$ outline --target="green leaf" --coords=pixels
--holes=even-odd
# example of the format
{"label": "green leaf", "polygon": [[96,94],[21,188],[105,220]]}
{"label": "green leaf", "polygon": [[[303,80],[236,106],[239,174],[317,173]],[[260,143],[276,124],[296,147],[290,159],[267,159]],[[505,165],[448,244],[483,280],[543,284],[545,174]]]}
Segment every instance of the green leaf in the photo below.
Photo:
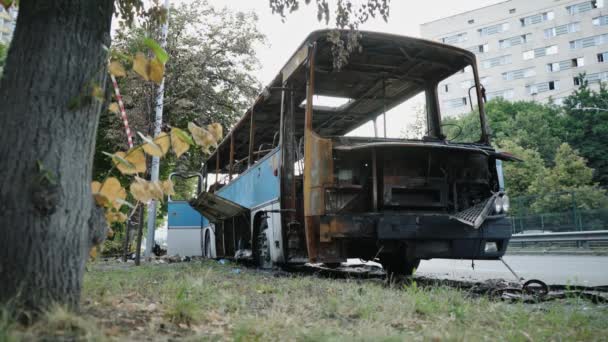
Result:
{"label": "green leaf", "polygon": [[[13,5],[14,1],[12,0],[0,0],[0,4],[7,10]],[[17,5],[16,3],[15,5]]]}
{"label": "green leaf", "polygon": [[147,37],[146,39],[145,37],[143,43],[153,51],[156,57],[160,62],[164,64],[168,61],[169,57],[168,54],[156,41],[152,39]]}
{"label": "green leaf", "polygon": [[195,144],[192,138],[189,134],[182,130],[177,128],[175,128],[175,133],[185,142],[192,146],[196,145]]}
{"label": "green leaf", "polygon": [[112,158],[113,160],[118,162],[124,165],[128,168],[131,169],[135,169],[136,167],[131,163],[124,158],[115,154],[107,153],[109,152],[102,151],[103,154]]}

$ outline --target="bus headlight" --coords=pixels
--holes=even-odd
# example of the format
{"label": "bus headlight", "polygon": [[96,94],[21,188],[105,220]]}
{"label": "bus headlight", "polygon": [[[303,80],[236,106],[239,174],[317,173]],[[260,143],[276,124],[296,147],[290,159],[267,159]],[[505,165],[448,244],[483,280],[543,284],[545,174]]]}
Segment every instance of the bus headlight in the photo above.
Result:
{"label": "bus headlight", "polygon": [[502,197],[499,196],[495,198],[494,205],[494,210],[496,214],[500,214],[502,212],[503,208],[503,202]]}
{"label": "bus headlight", "polygon": [[509,198],[506,194],[502,196],[502,209],[505,213],[509,212],[510,208],[510,200]]}

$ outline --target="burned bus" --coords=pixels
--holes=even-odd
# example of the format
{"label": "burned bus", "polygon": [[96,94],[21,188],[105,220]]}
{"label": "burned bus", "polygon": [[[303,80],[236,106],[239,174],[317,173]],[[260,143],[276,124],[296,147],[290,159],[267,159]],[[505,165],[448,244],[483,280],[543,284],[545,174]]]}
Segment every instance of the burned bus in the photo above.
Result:
{"label": "burned bus", "polygon": [[[509,198],[503,193],[497,162],[514,159],[509,154],[496,151],[491,145],[484,114],[484,91],[480,82],[474,54],[462,49],[427,40],[373,32],[360,32],[359,41],[361,48],[349,55],[346,63],[339,69],[334,67],[333,44],[328,38],[329,31],[316,31],[307,38],[205,163],[202,174],[202,191],[188,204],[204,217],[204,227],[200,241],[202,253],[208,257],[225,257],[254,260],[261,267],[284,264],[309,262],[335,265],[349,258],[377,260],[391,273],[410,274],[421,259],[442,258],[473,259],[498,259],[505,253],[511,233],[510,224],[506,216]],[[466,70],[472,79],[467,102],[473,100],[479,114],[479,138],[468,142],[446,136],[447,127],[442,121],[441,106],[449,103],[439,103],[440,82]],[[424,103],[418,111],[424,128],[419,136],[387,136],[385,127],[393,128],[386,113],[397,119],[412,109],[401,106],[413,98]],[[384,132],[362,136],[351,133],[383,116]]]}

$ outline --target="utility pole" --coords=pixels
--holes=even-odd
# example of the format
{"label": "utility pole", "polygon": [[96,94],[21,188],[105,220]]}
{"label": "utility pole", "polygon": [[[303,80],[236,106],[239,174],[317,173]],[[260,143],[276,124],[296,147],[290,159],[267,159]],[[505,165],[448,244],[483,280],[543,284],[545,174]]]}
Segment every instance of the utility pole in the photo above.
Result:
{"label": "utility pole", "polygon": [[[156,215],[157,209],[156,205],[157,201],[153,199],[148,205],[148,222],[147,227],[148,229],[146,243],[145,258],[150,257],[155,241]],[[162,80],[156,91],[155,116],[154,127],[154,137],[157,137],[161,133],[164,95],[165,76]],[[164,8],[167,14],[166,19],[161,28],[161,40],[160,44],[163,49],[166,48],[168,31],[169,13],[169,0],[164,0]],[[155,156],[152,158],[151,171],[151,181],[154,182],[159,180],[159,170],[160,158]]]}

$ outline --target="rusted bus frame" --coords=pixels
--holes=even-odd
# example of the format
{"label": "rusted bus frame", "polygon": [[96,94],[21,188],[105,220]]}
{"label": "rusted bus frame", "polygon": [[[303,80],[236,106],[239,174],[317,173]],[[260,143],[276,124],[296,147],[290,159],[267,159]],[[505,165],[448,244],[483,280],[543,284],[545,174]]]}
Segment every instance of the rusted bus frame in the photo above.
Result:
{"label": "rusted bus frame", "polygon": [[250,114],[250,128],[249,141],[248,162],[248,167],[252,166],[254,163],[254,159],[255,127],[255,116],[254,111],[255,105],[251,107]]}
{"label": "rusted bus frame", "polygon": [[490,139],[488,131],[487,123],[485,115],[485,110],[482,91],[482,86],[480,82],[478,68],[475,57],[472,66],[474,75],[477,100],[478,104],[480,121],[482,134],[481,138],[481,142],[490,145]]}
{"label": "rusted bus frame", "polygon": [[[230,136],[230,146],[229,165],[229,182],[230,180],[231,182],[234,169],[234,147],[235,149],[234,142],[234,136],[232,133]],[[219,161],[219,157],[217,160]]]}
{"label": "rusted bus frame", "polygon": [[308,58],[308,71],[307,75],[305,121],[305,131],[304,171],[304,216],[306,244],[310,262],[315,262],[318,254],[316,241],[317,241],[315,232],[313,231],[315,223],[313,216],[311,216],[309,207],[311,199],[311,189],[309,185],[311,169],[307,162],[311,153],[309,144],[310,144],[309,138],[312,133],[312,120],[314,87],[316,42],[309,47]]}

